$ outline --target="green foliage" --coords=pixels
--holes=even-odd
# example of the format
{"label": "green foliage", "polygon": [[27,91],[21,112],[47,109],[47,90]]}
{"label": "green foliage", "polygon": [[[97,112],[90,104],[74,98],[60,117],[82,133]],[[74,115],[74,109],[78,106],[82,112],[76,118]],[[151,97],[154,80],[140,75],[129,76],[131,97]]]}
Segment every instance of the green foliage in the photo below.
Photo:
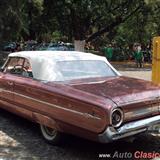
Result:
{"label": "green foliage", "polygon": [[64,39],[65,41],[82,40],[91,41],[98,49],[98,46],[103,46],[110,42],[115,41],[119,45],[127,47],[136,42],[145,43],[143,44],[150,43],[152,37],[160,34],[160,13],[159,15],[160,7],[160,0],[90,0],[60,0],[56,1],[52,0],[6,0],[4,1],[0,1],[0,41],[17,41],[23,39],[27,40],[28,38],[33,39],[43,40],[50,41],[58,41]]}
{"label": "green foliage", "polygon": [[[0,29],[1,31],[0,36],[0,40],[3,41],[14,41],[22,39],[30,36],[31,32],[30,34],[31,29],[33,34],[34,32],[36,37],[37,35],[37,30],[39,33],[40,16],[42,13],[43,5],[42,7],[43,1],[41,0],[34,0],[28,1],[24,0],[18,1],[20,0],[6,0],[0,2]],[[29,11],[31,14],[32,17],[29,17]]]}
{"label": "green foliage", "polygon": [[52,33],[52,41],[55,42],[61,41],[63,37],[61,33],[62,32],[56,31]]}
{"label": "green foliage", "polygon": [[19,39],[19,35],[23,25],[23,12],[20,14],[22,10],[23,6],[23,0],[21,2],[13,0],[10,1],[8,0],[4,1],[1,1],[0,4],[0,29],[2,32],[0,34],[0,39],[4,40],[2,41],[13,39],[13,40],[17,39],[17,36]]}
{"label": "green foliage", "polygon": [[50,18],[46,20],[46,26],[50,27],[55,21],[57,22],[57,26],[60,31],[71,39],[74,37],[74,39],[79,40],[85,40],[90,41],[107,32],[111,32],[115,26],[116,26],[123,22],[133,12],[133,13],[140,8],[143,3],[143,0],[117,0],[113,2],[113,0],[79,0],[58,0],[60,1],[45,0],[44,3],[44,7],[45,15],[49,16]]}

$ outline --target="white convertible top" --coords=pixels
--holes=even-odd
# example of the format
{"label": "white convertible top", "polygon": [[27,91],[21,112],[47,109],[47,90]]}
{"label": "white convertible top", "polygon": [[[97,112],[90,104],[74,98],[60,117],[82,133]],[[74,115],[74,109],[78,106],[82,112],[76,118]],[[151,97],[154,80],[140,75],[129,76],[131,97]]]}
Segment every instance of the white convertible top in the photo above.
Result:
{"label": "white convertible top", "polygon": [[84,60],[82,59],[89,60],[101,60],[106,58],[101,56],[100,56],[92,54],[93,53],[89,53],[74,51],[23,51],[21,52],[16,52],[9,54],[9,57],[21,57],[26,58],[32,60],[32,59],[36,59],[37,61],[41,59],[41,58],[45,59],[44,58],[49,60],[50,59],[55,60],[53,61],[57,61],[74,60],[78,60],[76,59]]}
{"label": "white convertible top", "polygon": [[56,69],[56,62],[59,61],[65,61],[84,60],[98,60],[105,61],[114,71],[118,75],[120,75],[112,66],[107,60],[105,57],[99,56],[89,53],[80,52],[74,51],[23,51],[21,52],[17,52],[9,54],[9,57],[19,57],[28,59],[31,65],[32,69],[33,77],[37,79],[51,81],[53,81],[57,79],[58,73]]}

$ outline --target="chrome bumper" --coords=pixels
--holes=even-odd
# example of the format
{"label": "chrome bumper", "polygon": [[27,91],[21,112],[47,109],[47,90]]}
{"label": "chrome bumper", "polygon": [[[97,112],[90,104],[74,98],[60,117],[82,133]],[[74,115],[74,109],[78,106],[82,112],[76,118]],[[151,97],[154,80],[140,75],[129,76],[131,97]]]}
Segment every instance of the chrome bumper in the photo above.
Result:
{"label": "chrome bumper", "polygon": [[119,128],[115,129],[115,128],[110,126],[108,127],[107,128],[103,133],[98,135],[99,141],[102,143],[106,143],[116,140],[131,136],[135,135],[142,132],[148,131],[149,128],[154,125],[159,124],[160,124],[160,115],[157,115],[159,116],[155,116],[150,118],[145,119],[132,122],[125,124]]}

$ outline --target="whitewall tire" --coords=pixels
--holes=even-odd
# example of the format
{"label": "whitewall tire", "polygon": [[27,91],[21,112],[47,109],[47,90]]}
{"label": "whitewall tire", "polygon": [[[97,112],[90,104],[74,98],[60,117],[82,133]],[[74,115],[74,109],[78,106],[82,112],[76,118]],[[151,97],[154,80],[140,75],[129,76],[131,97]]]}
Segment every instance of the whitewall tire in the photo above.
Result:
{"label": "whitewall tire", "polygon": [[44,125],[41,125],[40,123],[40,127],[41,133],[43,137],[48,143],[53,143],[51,144],[56,145],[60,144],[62,136],[62,133],[61,133],[55,129],[50,128]]}

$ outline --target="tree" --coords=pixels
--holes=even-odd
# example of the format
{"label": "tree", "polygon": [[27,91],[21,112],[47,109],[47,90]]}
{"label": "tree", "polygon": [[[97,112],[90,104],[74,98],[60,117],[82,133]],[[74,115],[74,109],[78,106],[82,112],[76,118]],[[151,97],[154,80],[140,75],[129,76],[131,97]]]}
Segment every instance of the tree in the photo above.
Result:
{"label": "tree", "polygon": [[0,28],[1,32],[0,37],[1,41],[5,41],[16,40],[20,37],[20,33],[22,29],[23,28],[25,30],[23,27],[25,27],[23,21],[23,15],[22,8],[23,10],[24,1],[12,0],[8,0],[4,1],[1,1],[0,4]]}
{"label": "tree", "polygon": [[28,27],[27,25],[28,31],[28,38],[31,39],[36,39],[43,31],[42,29],[43,25],[43,21],[41,17],[42,16],[43,8],[42,3],[43,5],[43,0],[28,0],[26,3],[25,7],[25,11],[27,15],[28,23],[27,22]]}
{"label": "tree", "polygon": [[113,38],[122,44],[123,42],[126,44],[130,45],[136,42],[147,45],[150,44],[153,37],[156,36],[160,35],[160,20],[159,22],[160,16],[159,17],[160,7],[160,1],[158,0],[146,0],[143,6],[141,9],[122,24],[116,28],[116,34]]}
{"label": "tree", "polygon": [[[113,29],[123,23],[130,17],[134,15],[136,13],[142,8],[144,4],[144,0],[117,0],[113,2],[113,0],[85,0],[81,1],[73,0],[58,0],[60,1],[45,0],[44,3],[44,7],[48,14],[51,19],[56,18],[56,19],[58,23],[58,27],[61,32],[67,35],[72,35],[75,41],[75,48],[83,49],[84,47],[84,43],[79,43],[84,41],[89,42],[95,39],[103,34],[112,32]],[[79,45],[83,45],[81,46],[79,48]]]}
{"label": "tree", "polygon": [[0,40],[3,41],[16,41],[21,39],[22,38],[26,38],[32,37],[32,39],[35,39],[39,34],[40,30],[41,26],[40,28],[41,21],[40,23],[40,17],[42,13],[42,4],[43,0],[27,0],[29,1],[24,0],[18,1],[20,0],[6,0],[0,2],[0,31],[1,29],[0,36]]}
{"label": "tree", "polygon": [[160,18],[159,13],[160,9],[160,1],[158,0],[112,0],[60,0],[56,1],[50,0],[7,0],[3,1],[0,1],[0,41],[16,41],[22,39],[43,39],[44,35],[50,39],[60,40],[60,37],[64,37],[69,41],[75,41],[75,48],[81,51],[84,47],[85,42],[91,42],[97,45],[103,44],[106,42],[110,42],[115,39],[120,41],[123,43],[132,43],[136,41],[141,43],[145,43],[149,40],[154,36],[160,34]]}

